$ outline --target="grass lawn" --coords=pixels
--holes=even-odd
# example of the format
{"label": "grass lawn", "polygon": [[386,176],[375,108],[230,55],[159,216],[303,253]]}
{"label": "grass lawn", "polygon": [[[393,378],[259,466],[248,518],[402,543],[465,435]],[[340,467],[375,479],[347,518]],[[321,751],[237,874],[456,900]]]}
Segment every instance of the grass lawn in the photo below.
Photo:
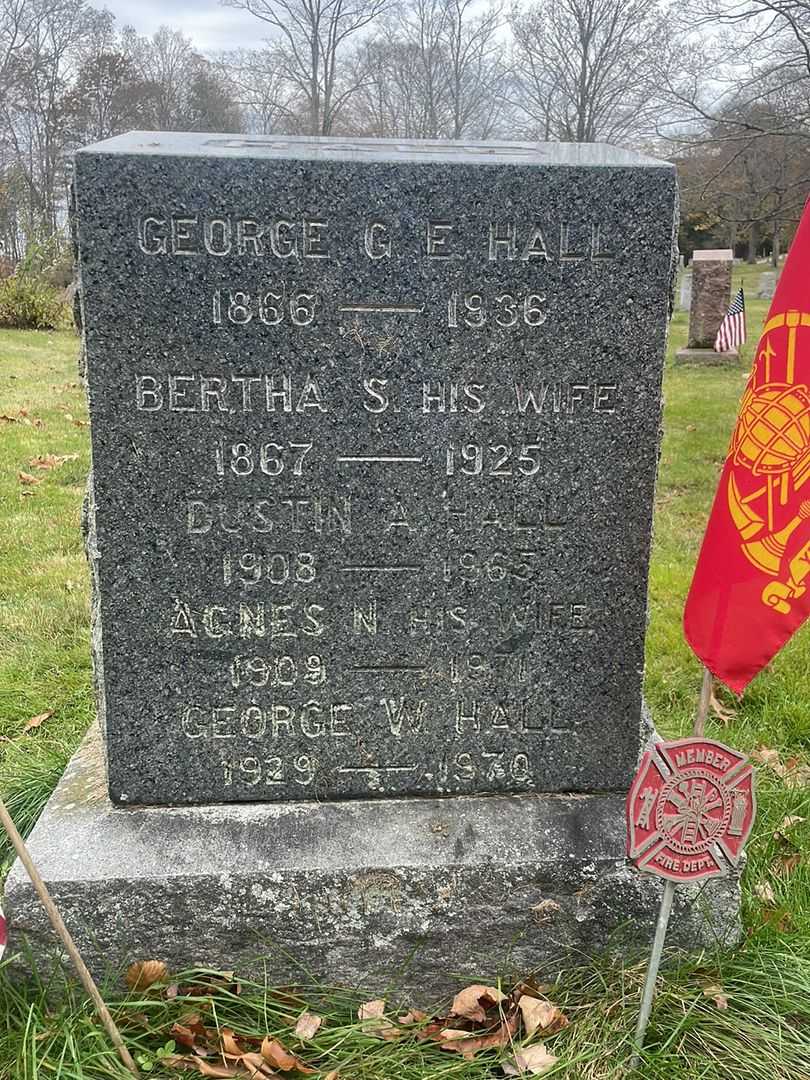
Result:
{"label": "grass lawn", "polygon": [[[21,828],[28,831],[92,716],[87,579],[80,535],[81,502],[88,461],[86,410],[76,371],[77,340],[71,334],[0,332],[0,737],[0,788]],[[766,1080],[810,1079],[810,786],[792,785],[764,765],[759,771],[760,808],[744,880],[746,941],[731,954],[718,953],[671,961],[661,980],[640,1076],[665,1080],[721,1080],[754,1076]],[[665,432],[657,499],[646,682],[648,700],[658,729],[669,736],[688,735],[700,680],[700,669],[683,641],[680,623],[683,602],[766,304],[752,299],[761,266],[734,271],[747,286],[750,335],[753,339],[737,366],[709,369],[667,365]],[[209,1027],[228,1027],[244,1036],[276,1036],[325,1076],[337,1069],[341,1080],[473,1080],[504,1075],[499,1061],[511,1051],[488,1051],[469,1061],[407,1034],[393,1042],[377,1039],[357,1022],[357,998],[316,986],[297,996],[255,985],[225,986],[189,998],[180,979],[181,993],[108,994],[131,1047],[150,1076],[182,1076],[159,1060],[173,1024],[195,1009]],[[81,996],[52,1012],[41,987],[13,988],[0,976],[0,1078],[106,1078],[128,1076]],[[560,1061],[548,1075],[580,1080],[607,1080],[625,1074],[644,970],[595,961],[591,967],[564,972],[548,993],[570,1018],[571,1026],[544,1041]],[[712,713],[707,733],[748,751],[761,744],[804,762],[810,758],[810,627],[805,627],[738,701],[718,690],[726,721]],[[326,1019],[313,1040],[303,1045],[291,1035],[296,1016],[306,1005]],[[686,314],[678,313],[672,325],[670,352],[686,342]],[[809,820],[796,822],[776,836],[786,815]],[[40,482],[21,483],[20,471]],[[26,731],[30,719],[46,717]],[[67,458],[58,465],[47,454]]]}

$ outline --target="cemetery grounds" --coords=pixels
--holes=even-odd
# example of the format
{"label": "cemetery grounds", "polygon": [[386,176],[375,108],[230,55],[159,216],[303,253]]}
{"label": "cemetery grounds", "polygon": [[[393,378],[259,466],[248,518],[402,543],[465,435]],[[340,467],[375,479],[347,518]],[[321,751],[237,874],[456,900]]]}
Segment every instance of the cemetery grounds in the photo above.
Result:
{"label": "cemetery grounds", "polygon": [[[744,942],[730,953],[707,951],[687,959],[670,957],[661,978],[640,1076],[657,1080],[714,1080],[749,1077],[765,1080],[809,1080],[810,1068],[810,629],[807,624],[739,701],[718,688],[706,734],[757,756],[759,811],[744,877]],[[89,459],[87,413],[77,369],[78,340],[74,334],[0,331],[0,790],[23,834],[30,830],[94,714],[88,636],[88,580],[81,542],[81,505]],[[274,1036],[315,1070],[315,1080],[474,1080],[504,1075],[499,1061],[514,1056],[515,1047],[480,1052],[470,1059],[417,1038],[413,1024],[387,1040],[357,1014],[366,997],[313,984],[302,971],[302,991],[273,991],[272,955],[268,949],[267,986],[180,972],[126,997],[111,985],[104,993],[145,1076],[183,1076],[168,1064],[174,1023],[200,1011],[207,1025],[245,1036]],[[699,667],[682,638],[680,614],[767,302],[755,299],[757,277],[767,266],[735,267],[732,290],[746,285],[749,339],[739,362],[723,368],[675,367],[670,357],[686,342],[687,312],[673,318],[665,380],[665,428],[656,506],[646,681],[647,699],[658,730],[670,738],[689,735],[700,681]],[[27,1080],[128,1077],[82,993],[54,1006],[43,984],[13,985],[0,970],[0,1077]],[[559,1062],[543,1076],[601,1080],[625,1075],[645,968],[582,957],[581,966],[563,969],[545,992],[571,1022],[544,1042]],[[305,1008],[324,1019],[314,1037],[303,1042],[292,1034],[298,1016]],[[3,839],[3,874],[11,864],[11,851]],[[396,1026],[396,996],[391,993],[389,1014]]]}

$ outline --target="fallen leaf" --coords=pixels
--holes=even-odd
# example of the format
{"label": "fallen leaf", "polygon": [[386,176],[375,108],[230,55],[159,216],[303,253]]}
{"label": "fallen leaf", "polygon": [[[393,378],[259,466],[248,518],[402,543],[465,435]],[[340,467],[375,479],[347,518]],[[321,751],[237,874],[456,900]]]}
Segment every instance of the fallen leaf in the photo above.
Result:
{"label": "fallen leaf", "polygon": [[810,764],[802,762],[797,758],[791,757],[785,761],[784,770],[784,780],[787,787],[792,788],[802,787],[810,785]]}
{"label": "fallen leaf", "polygon": [[454,1029],[443,1029],[441,1033],[443,1038],[439,1045],[440,1049],[459,1052],[466,1060],[472,1060],[477,1052],[506,1045],[510,1040],[510,1035],[503,1024],[498,1031],[481,1035],[472,1035],[468,1032],[461,1032]]}
{"label": "fallen leaf", "polygon": [[360,1006],[358,1010],[359,1021],[365,1021],[363,1029],[365,1034],[388,1041],[399,1038],[402,1033],[393,1023],[384,1017],[385,999],[376,999]]}
{"label": "fallen leaf", "polygon": [[703,988],[703,992],[704,996],[711,998],[718,1009],[725,1011],[728,1007],[728,1000],[723,987],[716,985],[708,985]]}
{"label": "fallen leaf", "polygon": [[5,414],[0,414],[0,422],[15,423],[17,422],[16,418]]}
{"label": "fallen leaf", "polygon": [[23,731],[26,732],[40,727],[42,723],[54,715],[54,710],[48,710],[29,719],[24,726]]}
{"label": "fallen leaf", "polygon": [[[261,1054],[249,1052],[242,1055],[239,1063],[245,1071],[241,1074],[256,1080],[259,1078],[276,1078],[279,1074],[273,1071],[264,1060]],[[307,1070],[311,1072],[315,1070]]]}
{"label": "fallen leaf", "polygon": [[796,815],[788,815],[783,818],[777,831],[774,835],[777,836],[787,830],[794,827],[796,825],[802,823],[806,820],[804,817]]}
{"label": "fallen leaf", "polygon": [[547,1034],[553,1034],[568,1026],[569,1022],[560,1009],[547,1000],[522,995],[518,1002],[518,1007],[521,1012],[527,1035],[531,1037],[538,1029]]}
{"label": "fallen leaf", "polygon": [[776,905],[776,898],[772,887],[767,881],[760,881],[754,887],[754,892],[758,899],[765,905],[773,907]]}
{"label": "fallen leaf", "polygon": [[531,908],[535,921],[539,926],[550,921],[553,917],[561,911],[561,907],[559,903],[549,898],[545,898]]}
{"label": "fallen leaf", "polygon": [[238,1059],[244,1055],[245,1051],[239,1044],[232,1029],[222,1027],[220,1037],[221,1037],[222,1051],[223,1055],[227,1057],[233,1057]]}
{"label": "fallen leaf", "polygon": [[166,978],[168,971],[166,963],[158,960],[136,961],[127,968],[126,981],[128,987],[133,990],[143,990],[148,988],[156,982]]}
{"label": "fallen leaf", "polygon": [[778,877],[788,877],[800,864],[802,860],[801,854],[797,852],[787,854],[783,854],[772,862],[770,869],[773,874]]}
{"label": "fallen leaf", "polygon": [[558,1058],[548,1052],[542,1042],[535,1045],[521,1049],[515,1053],[514,1058],[503,1063],[503,1070],[507,1076],[518,1076],[525,1075],[536,1076],[541,1075],[554,1066]]}
{"label": "fallen leaf", "polygon": [[411,1009],[405,1014],[397,1018],[400,1024],[405,1025],[415,1023],[422,1023],[428,1019],[428,1014],[416,1009]]}
{"label": "fallen leaf", "polygon": [[261,1057],[272,1066],[286,1072],[294,1070],[306,1074],[311,1074],[316,1071],[295,1055],[288,1052],[284,1046],[277,1040],[268,1037],[263,1040],[261,1051]]}
{"label": "fallen leaf", "polygon": [[735,720],[737,716],[736,711],[727,707],[718,699],[713,690],[710,697],[710,707],[716,718],[720,724],[725,725]]}
{"label": "fallen leaf", "polygon": [[358,1011],[358,1015],[359,1021],[382,1017],[385,1010],[385,999],[377,999],[360,1005]]}
{"label": "fallen leaf", "polygon": [[784,909],[766,909],[762,911],[762,919],[764,924],[773,926],[781,933],[788,933],[793,932],[793,921],[790,912]]}
{"label": "fallen leaf", "polygon": [[498,988],[479,984],[474,984],[467,987],[454,996],[450,1011],[452,1015],[460,1016],[483,1023],[486,1019],[486,1008],[503,1001],[506,996]]}
{"label": "fallen leaf", "polygon": [[323,1018],[304,1010],[300,1015],[297,1020],[294,1031],[295,1036],[300,1040],[305,1041],[313,1038],[323,1022]]}
{"label": "fallen leaf", "polygon": [[778,751],[760,744],[751,753],[752,759],[758,763],[771,767],[781,763],[780,755]]}
{"label": "fallen leaf", "polygon": [[339,1075],[338,1070],[333,1070],[324,1076],[323,1080],[339,1080]]}
{"label": "fallen leaf", "polygon": [[50,453],[45,455],[38,455],[29,462],[30,466],[42,470],[48,470],[56,468],[68,461],[78,460],[78,454],[56,455]]}
{"label": "fallen leaf", "polygon": [[196,1068],[202,1075],[220,1080],[230,1080],[245,1075],[244,1071],[240,1070],[235,1067],[225,1065],[208,1063],[199,1059],[190,1062],[191,1068]]}
{"label": "fallen leaf", "polygon": [[24,485],[36,485],[41,483],[42,479],[23,471],[19,471],[18,475],[20,483]]}
{"label": "fallen leaf", "polygon": [[73,425],[80,428],[85,427],[89,425],[89,421],[82,420],[78,419],[73,419]]}

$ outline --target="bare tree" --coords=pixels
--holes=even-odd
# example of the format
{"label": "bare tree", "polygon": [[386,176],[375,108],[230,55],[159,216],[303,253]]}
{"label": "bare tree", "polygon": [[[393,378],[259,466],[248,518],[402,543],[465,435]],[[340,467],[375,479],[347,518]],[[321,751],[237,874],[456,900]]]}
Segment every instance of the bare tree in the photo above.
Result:
{"label": "bare tree", "polygon": [[330,134],[342,107],[358,85],[348,77],[348,67],[343,63],[350,40],[384,12],[391,0],[223,0],[227,5],[247,10],[278,32],[284,45],[283,54],[284,61],[283,76],[300,94],[305,102],[309,134]]}
{"label": "bare tree", "polygon": [[65,171],[65,154],[67,135],[63,112],[63,98],[76,71],[79,60],[78,46],[88,29],[89,10],[83,0],[54,0],[49,6],[39,10],[25,47],[12,62],[10,88],[0,101],[0,123],[7,166],[23,177],[27,188],[24,228],[28,237],[51,236],[58,231],[60,206],[64,201],[66,176]]}
{"label": "bare tree", "polygon": [[705,127],[713,127],[712,137],[745,143],[751,137],[774,134],[810,138],[810,4],[805,0],[688,0],[683,7],[674,12],[680,21],[682,37],[692,38],[684,63],[666,74],[665,89],[672,107],[662,132],[671,138],[700,133]]}
{"label": "bare tree", "polygon": [[503,47],[499,34],[502,24],[501,8],[495,4],[481,11],[474,0],[416,0],[400,7],[385,20],[376,36],[363,43],[358,57],[357,94],[354,104],[357,126],[370,134],[420,138],[459,138],[467,134],[485,138],[496,127],[503,66]]}
{"label": "bare tree", "polygon": [[513,60],[516,69],[512,85],[513,102],[523,111],[534,130],[546,138],[559,138],[574,141],[626,141],[649,129],[658,106],[655,87],[667,62],[666,23],[654,0],[540,0],[531,9],[514,15],[511,21],[515,42]]}
{"label": "bare tree", "polygon": [[274,43],[259,49],[240,49],[219,54],[216,65],[227,75],[235,99],[242,111],[248,130],[257,134],[299,133],[306,129],[305,103],[296,85],[290,83],[286,75],[286,61],[282,50]]}

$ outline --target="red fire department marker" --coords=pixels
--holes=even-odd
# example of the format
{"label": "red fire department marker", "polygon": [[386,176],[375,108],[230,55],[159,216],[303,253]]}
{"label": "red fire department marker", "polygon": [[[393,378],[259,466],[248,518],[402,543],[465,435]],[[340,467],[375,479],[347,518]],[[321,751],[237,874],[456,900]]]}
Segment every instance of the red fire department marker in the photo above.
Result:
{"label": "red fire department marker", "polygon": [[[628,856],[640,871],[665,878],[665,883],[636,1032],[637,1052],[641,1049],[650,1015],[656,981],[676,885],[730,873],[737,867],[744,845],[752,829],[756,807],[752,768],[744,755],[718,742],[699,736],[656,745],[644,755],[627,797]],[[631,1060],[631,1067],[638,1065],[638,1055]]]}

